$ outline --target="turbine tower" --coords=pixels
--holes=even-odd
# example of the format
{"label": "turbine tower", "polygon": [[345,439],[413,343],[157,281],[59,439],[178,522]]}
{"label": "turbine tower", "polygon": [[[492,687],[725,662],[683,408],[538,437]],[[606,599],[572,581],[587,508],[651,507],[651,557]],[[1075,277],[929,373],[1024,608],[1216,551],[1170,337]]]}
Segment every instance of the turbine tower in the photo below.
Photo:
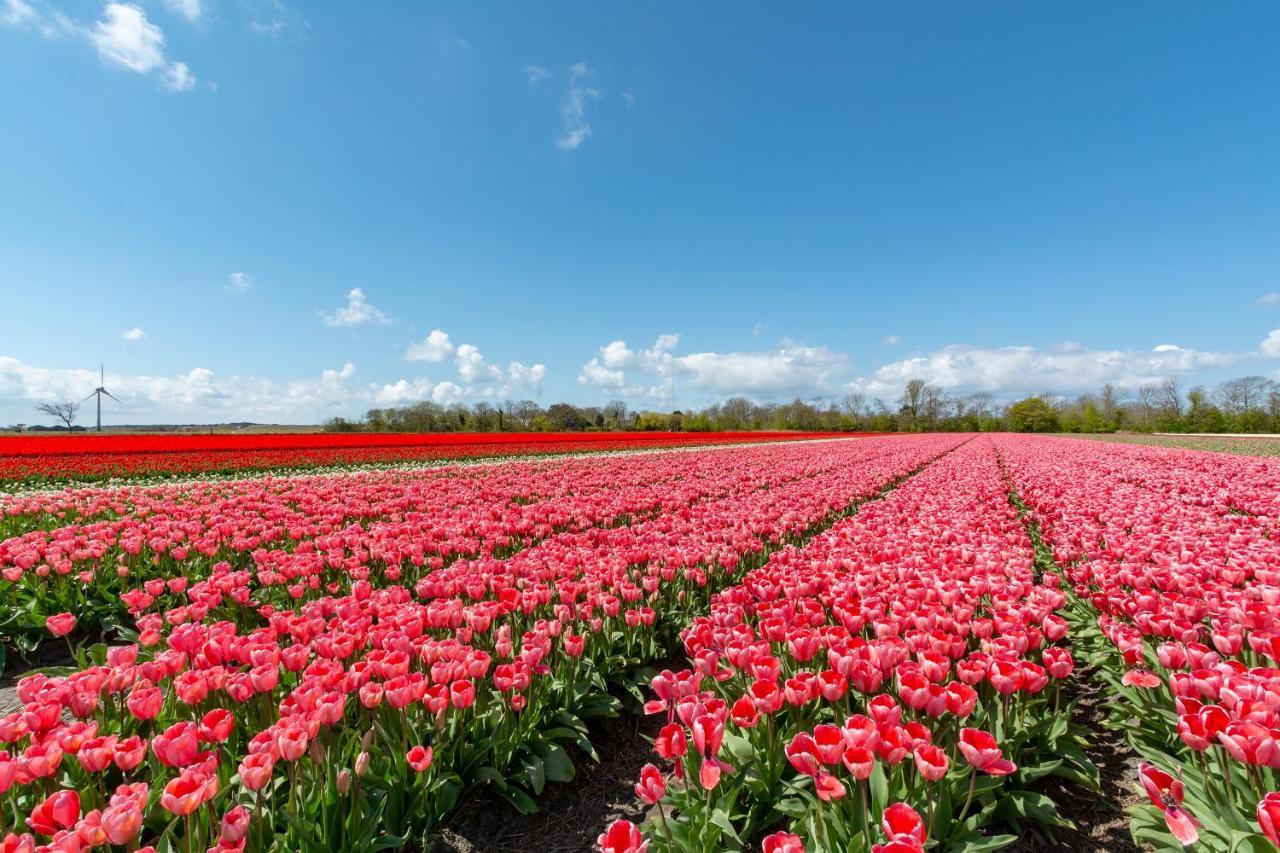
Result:
{"label": "turbine tower", "polygon": [[97,417],[96,428],[98,432],[102,432],[102,396],[105,395],[118,403],[121,402],[105,389],[105,377],[103,365],[100,364],[100,384],[93,392],[84,399],[86,401],[91,398],[97,397]]}

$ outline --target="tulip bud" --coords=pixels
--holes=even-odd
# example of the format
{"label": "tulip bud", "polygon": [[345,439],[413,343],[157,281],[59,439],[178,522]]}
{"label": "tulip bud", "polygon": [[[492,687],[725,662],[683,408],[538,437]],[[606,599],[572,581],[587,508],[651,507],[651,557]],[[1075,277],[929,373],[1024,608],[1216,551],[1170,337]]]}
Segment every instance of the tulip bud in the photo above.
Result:
{"label": "tulip bud", "polygon": [[355,773],[357,777],[362,777],[368,773],[370,761],[370,756],[368,752],[362,751],[357,756],[354,767]]}
{"label": "tulip bud", "polygon": [[324,761],[325,750],[318,740],[311,740],[308,751],[311,760],[318,764]]}
{"label": "tulip bud", "polygon": [[341,795],[347,794],[350,789],[352,776],[350,770],[344,768],[337,773],[335,785],[337,792]]}
{"label": "tulip bud", "polygon": [[375,735],[375,730],[371,729],[362,736],[360,744],[363,751],[367,751]]}

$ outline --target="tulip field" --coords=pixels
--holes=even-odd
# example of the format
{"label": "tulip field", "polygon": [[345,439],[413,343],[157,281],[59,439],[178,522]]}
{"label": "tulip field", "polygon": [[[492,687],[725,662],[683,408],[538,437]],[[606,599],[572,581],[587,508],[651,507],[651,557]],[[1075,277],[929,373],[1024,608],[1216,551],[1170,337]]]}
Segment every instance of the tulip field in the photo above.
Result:
{"label": "tulip field", "polygon": [[203,476],[262,470],[303,470],[331,467],[491,457],[510,457],[809,439],[821,435],[806,433],[719,433],[601,432],[593,433],[299,434],[146,435],[0,436],[0,484],[41,485],[71,481]]}
{"label": "tulip field", "polygon": [[[1276,851],[1280,807],[1280,460],[1067,438],[997,434],[919,434],[737,444],[731,447],[403,467],[376,453],[379,467],[273,476],[268,455],[245,465],[156,463],[185,480],[92,483],[0,493],[0,636],[10,673],[27,671],[22,659],[65,650],[68,664],[26,673],[0,717],[0,851],[430,851],[462,803],[483,794],[516,814],[536,811],[546,790],[592,772],[597,721],[624,714],[657,718],[650,762],[633,779],[637,820],[601,821],[595,849],[610,853],[743,851],[849,853],[998,850],[1030,832],[1051,840],[1071,825],[1047,782],[1098,793],[1097,732],[1080,723],[1081,687],[1104,688],[1106,724],[1132,749],[1130,830],[1143,850]],[[108,469],[34,450],[14,483]]]}

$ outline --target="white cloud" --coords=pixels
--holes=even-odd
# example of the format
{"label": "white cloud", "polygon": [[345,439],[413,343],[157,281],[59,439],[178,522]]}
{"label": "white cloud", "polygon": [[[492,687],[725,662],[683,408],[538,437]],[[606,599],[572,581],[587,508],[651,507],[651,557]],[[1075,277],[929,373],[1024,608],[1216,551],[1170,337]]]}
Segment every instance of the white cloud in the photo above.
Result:
{"label": "white cloud", "polygon": [[35,9],[24,0],[6,0],[0,8],[0,25],[15,28],[23,28],[34,25],[38,21],[39,17]]}
{"label": "white cloud", "polygon": [[145,332],[141,328],[135,327],[120,333],[119,337],[124,340],[132,342],[136,342],[142,340],[145,336]]}
{"label": "white cloud", "polygon": [[1280,293],[1276,292],[1269,292],[1255,301],[1256,306],[1267,308],[1273,307],[1280,303]]}
{"label": "white cloud", "polygon": [[[1205,369],[1226,367],[1258,357],[1255,353],[1199,351],[1173,344],[1161,344],[1149,350],[1094,350],[1071,342],[1044,349],[1029,346],[981,347],[959,344],[943,347],[927,355],[904,359],[884,365],[869,377],[858,379],[848,384],[848,389],[889,396],[897,395],[908,380],[918,378],[949,391],[987,391],[1012,394],[1050,390],[1064,392],[1093,390],[1108,382],[1124,388],[1135,388],[1170,375],[1189,375]],[[1277,356],[1280,356],[1280,334],[1276,335]]]}
{"label": "white cloud", "polygon": [[628,108],[634,107],[635,103],[635,96],[631,90],[624,90],[622,93],[622,97],[625,103]]}
{"label": "white cloud", "polygon": [[[104,401],[104,417],[115,423],[207,423],[247,420],[282,423],[309,423],[315,420],[318,407],[323,418],[350,407],[356,414],[373,399],[370,390],[350,384],[356,368],[349,363],[336,370],[325,370],[319,377],[282,381],[242,376],[219,377],[209,369],[198,367],[176,375],[146,375],[106,374],[105,386],[120,402]],[[33,407],[40,402],[81,398],[98,384],[98,371],[37,367],[8,356],[0,356],[0,418],[16,421],[31,421]]]}
{"label": "white cloud", "polygon": [[406,350],[404,357],[406,361],[416,361],[439,362],[443,361],[454,353],[455,349],[447,333],[440,329],[433,329],[422,342],[411,343]]}
{"label": "white cloud", "polygon": [[[540,393],[541,382],[545,378],[547,370],[543,364],[526,365],[519,361],[511,361],[505,369],[489,363],[478,347],[468,343],[454,345],[447,333],[440,329],[434,329],[421,341],[411,343],[406,350],[404,357],[406,361],[414,361],[440,363],[453,356],[458,378],[465,383],[485,386],[478,392],[485,396],[506,397],[520,393]],[[472,387],[453,386],[460,389],[457,393],[465,396],[476,392]],[[404,388],[413,387],[410,382]],[[451,389],[449,395],[456,395]]]}
{"label": "white cloud", "polygon": [[598,99],[604,95],[602,91],[589,85],[593,72],[583,61],[570,67],[569,87],[561,102],[562,133],[556,142],[562,150],[575,150],[593,133],[586,114],[586,106],[589,101]]}
{"label": "white cloud", "polygon": [[361,288],[352,288],[347,295],[347,304],[331,313],[322,313],[322,319],[325,325],[336,327],[347,327],[361,325],[388,325],[393,321],[386,313],[369,303]]}
{"label": "white cloud", "polygon": [[196,79],[185,62],[172,62],[161,72],[161,85],[170,92],[183,92],[191,90],[196,85]]}
{"label": "white cloud", "polygon": [[552,77],[551,71],[543,66],[535,65],[527,65],[523,70],[527,80],[531,84],[536,84],[546,80]]}
{"label": "white cloud", "polygon": [[610,369],[600,362],[598,358],[592,357],[582,368],[577,380],[579,384],[606,389],[622,389],[627,387],[626,377],[623,371]]}
{"label": "white cloud", "polygon": [[195,84],[195,78],[185,63],[167,61],[164,49],[164,36],[159,27],[149,21],[141,8],[129,3],[111,2],[104,9],[104,17],[94,23],[87,36],[101,58],[108,64],[142,74],[159,73],[162,87],[171,92],[189,91]]}
{"label": "white cloud", "polygon": [[634,366],[636,359],[636,354],[629,349],[624,341],[616,340],[600,348],[601,357],[606,368],[623,369]]}
{"label": "white cloud", "polygon": [[455,362],[460,378],[467,382],[476,382],[497,381],[503,378],[501,370],[494,366],[487,364],[483,355],[476,347],[470,344],[463,344],[457,347]]}
{"label": "white cloud", "polygon": [[883,343],[889,345],[897,345],[902,342],[902,338],[897,335],[889,335],[882,339]]}
{"label": "white cloud", "polygon": [[164,0],[164,4],[170,11],[183,17],[192,22],[200,20],[204,13],[202,0]]}
{"label": "white cloud", "polygon": [[[600,355],[584,364],[578,377],[579,384],[626,395],[644,394],[645,378],[661,380],[649,388],[649,395],[660,398],[668,395],[670,382],[675,381],[680,388],[711,398],[742,395],[763,399],[780,399],[798,395],[803,396],[832,392],[848,365],[847,357],[823,347],[810,347],[786,341],[778,349],[755,352],[703,352],[681,355],[675,354],[680,338],[679,334],[665,334],[658,337],[650,348],[634,351],[623,341],[615,341],[599,348]],[[628,370],[643,375],[631,377]]]}
{"label": "white cloud", "polygon": [[1266,358],[1280,359],[1280,328],[1270,332],[1260,345],[1260,351]]}
{"label": "white cloud", "polygon": [[759,338],[763,333],[765,328],[764,323],[758,322],[753,325],[751,333],[752,338]]}
{"label": "white cloud", "polygon": [[248,291],[253,288],[255,281],[253,276],[244,272],[232,272],[227,278],[225,289],[232,292],[243,293]]}

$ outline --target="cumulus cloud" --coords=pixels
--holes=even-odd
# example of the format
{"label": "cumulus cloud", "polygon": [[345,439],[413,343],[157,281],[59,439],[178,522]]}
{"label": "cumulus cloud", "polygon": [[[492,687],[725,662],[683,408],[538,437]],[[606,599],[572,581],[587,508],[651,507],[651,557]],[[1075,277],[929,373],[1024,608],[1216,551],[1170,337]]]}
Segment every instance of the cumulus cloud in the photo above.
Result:
{"label": "cumulus cloud", "polygon": [[452,357],[458,377],[464,383],[485,386],[478,390],[459,386],[457,391],[448,389],[450,395],[467,396],[473,393],[489,396],[507,397],[519,393],[540,393],[542,381],[548,369],[542,364],[526,365],[519,361],[511,361],[505,369],[488,362],[477,346],[467,343],[455,345],[446,331],[434,328],[423,340],[411,343],[404,354],[405,361],[441,363]]}
{"label": "cumulus cloud", "polygon": [[453,355],[455,348],[446,332],[440,329],[433,329],[423,341],[411,343],[408,347],[404,356],[405,360],[410,361],[440,362]]}
{"label": "cumulus cloud", "polygon": [[[1185,375],[1212,368],[1226,367],[1258,357],[1253,353],[1202,351],[1174,344],[1163,343],[1149,350],[1115,349],[1090,349],[1072,341],[1045,349],[1028,346],[982,347],[959,344],[946,346],[925,355],[902,359],[882,366],[871,375],[848,383],[848,389],[880,395],[897,395],[908,380],[916,378],[950,391],[985,391],[1015,394],[1048,390],[1064,392],[1091,390],[1109,382],[1123,388],[1135,388],[1170,375]],[[1277,352],[1280,356],[1280,335],[1276,335]]]}
{"label": "cumulus cloud", "polygon": [[253,276],[244,272],[232,272],[227,278],[225,289],[232,292],[243,293],[248,291],[253,288],[255,281]]}
{"label": "cumulus cloud", "polygon": [[582,366],[578,378],[578,384],[624,395],[648,394],[659,398],[667,394],[666,383],[674,380],[683,388],[710,398],[743,395],[759,399],[780,399],[796,395],[809,396],[833,391],[849,364],[846,356],[823,347],[807,346],[788,341],[776,349],[752,352],[700,352],[683,355],[675,354],[681,340],[679,334],[663,334],[648,349],[633,350],[623,341],[617,340],[599,348],[599,354]]}
{"label": "cumulus cloud", "polygon": [[101,58],[109,65],[141,74],[158,73],[163,88],[175,92],[190,91],[197,81],[185,63],[167,60],[165,53],[165,38],[160,28],[148,20],[144,11],[138,6],[128,3],[113,2],[106,5],[101,19],[95,22],[88,32],[88,38]]}
{"label": "cumulus cloud", "polygon": [[362,325],[387,325],[392,323],[392,318],[369,302],[363,290],[357,287],[350,290],[347,295],[347,304],[330,313],[322,313],[322,319],[325,325],[336,327],[346,327]]}
{"label": "cumulus cloud", "polygon": [[145,336],[145,332],[141,328],[135,327],[120,333],[119,337],[124,340],[132,342],[136,342],[142,340]]}
{"label": "cumulus cloud", "polygon": [[604,93],[589,84],[594,73],[584,61],[570,67],[569,86],[561,101],[560,109],[562,122],[562,132],[556,143],[562,150],[575,150],[588,138],[592,135],[592,129],[586,114],[587,103],[602,97]]}
{"label": "cumulus cloud", "polygon": [[1280,358],[1280,328],[1270,332],[1260,345],[1260,351],[1265,357],[1276,359]]}

